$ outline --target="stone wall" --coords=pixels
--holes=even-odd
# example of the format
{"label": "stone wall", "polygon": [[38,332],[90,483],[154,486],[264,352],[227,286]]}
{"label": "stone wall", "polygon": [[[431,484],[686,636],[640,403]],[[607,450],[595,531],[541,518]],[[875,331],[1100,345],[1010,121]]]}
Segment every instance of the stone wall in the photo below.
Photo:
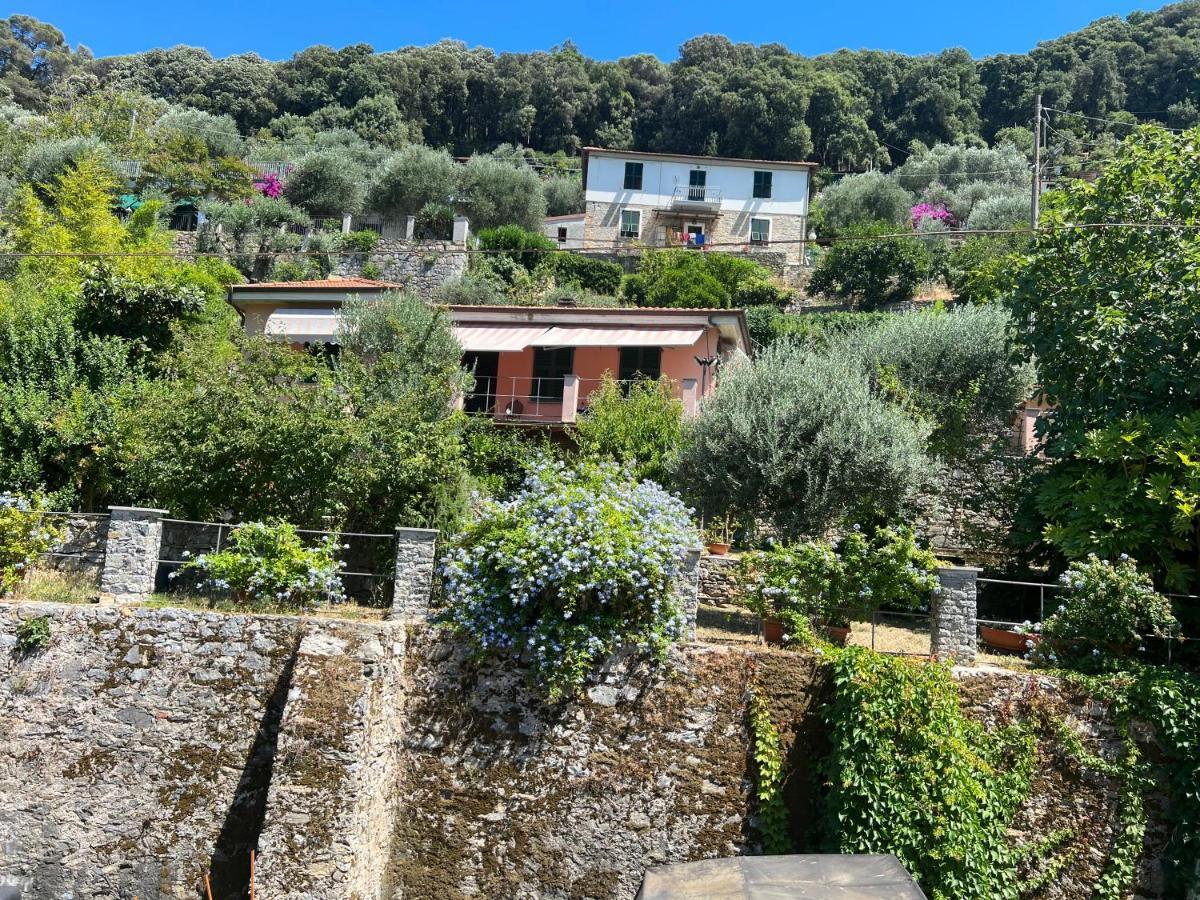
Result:
{"label": "stone wall", "polygon": [[333,277],[361,277],[363,266],[368,263],[378,266],[380,279],[405,285],[406,290],[427,300],[431,300],[437,287],[446,282],[462,277],[467,271],[467,255],[463,246],[445,241],[412,241],[381,239],[369,255],[349,255],[339,257],[332,272]]}
{"label": "stone wall", "polygon": [[[257,848],[256,895],[274,900],[416,900],[466,897],[631,898],[648,866],[759,851],[747,702],[751,688],[765,696],[783,743],[790,825],[799,844],[818,823],[820,762],[828,750],[821,710],[830,697],[829,670],[820,657],[755,646],[679,645],[660,668],[619,655],[591,677],[579,699],[550,704],[514,660],[471,661],[468,650],[441,630],[383,623],[51,604],[0,604],[0,898],[197,898],[206,872],[221,900],[246,897],[251,849]],[[1030,846],[1063,828],[1068,835],[1022,862],[1023,881],[1055,873],[1033,896],[1057,900],[1089,897],[1121,828],[1121,784],[1081,766],[1045,723],[1063,721],[1093,754],[1114,759],[1121,737],[1108,709],[1057,679],[988,668],[955,668],[964,707],[989,727],[1025,720],[1040,734],[1034,784],[1009,833],[1015,846]],[[1166,839],[1161,802],[1153,801],[1139,876],[1138,897],[1163,897],[1158,858]],[[16,623],[35,614],[51,617],[51,647],[23,655],[15,650]],[[1153,752],[1153,723],[1134,723],[1149,759]]]}
{"label": "stone wall", "polygon": [[[364,832],[383,827],[394,776],[387,754],[396,744],[388,728],[378,724],[396,704],[400,626],[158,609],[5,603],[0,614],[0,896],[20,898],[196,898],[209,872],[216,898],[245,897],[250,857],[266,821],[260,866],[272,883],[304,884],[311,865],[332,865],[339,875],[328,884],[378,884],[377,893],[361,890],[358,897],[385,897],[378,853],[369,852]],[[24,654],[15,651],[17,622],[40,614],[50,617],[51,643],[45,650]],[[322,665],[321,646],[336,648],[337,677]],[[344,743],[329,742],[318,751],[305,750],[332,732],[347,735]],[[279,838],[280,831],[312,837],[308,848]],[[329,837],[328,828],[343,834],[340,844]]]}
{"label": "stone wall", "polygon": [[[395,824],[394,888],[405,898],[508,897],[512,898],[633,897],[646,866],[752,852],[757,840],[751,827],[750,766],[745,721],[745,691],[754,669],[751,655],[736,649],[693,644],[674,650],[665,669],[656,671],[618,659],[594,678],[578,701],[547,705],[517,666],[496,663],[471,666],[464,650],[434,636],[425,636],[408,656],[405,813]],[[788,654],[789,674],[779,680],[806,694],[812,663]]]}
{"label": "stone wall", "polygon": [[[381,238],[371,253],[366,255],[332,253],[333,265],[330,277],[361,277],[363,266],[370,262],[380,270],[379,279],[405,285],[408,290],[427,300],[431,299],[435,289],[442,283],[462,277],[466,273],[468,256],[463,245],[448,241],[413,241],[391,238]],[[185,255],[196,253],[197,232],[173,232],[172,237],[172,249],[177,253]]]}
{"label": "stone wall", "polygon": [[259,895],[277,900],[300,900],[304,898],[388,898],[392,823],[402,812],[398,807],[403,719],[400,713],[405,631],[399,624],[376,627],[343,625],[306,634],[298,648],[287,705],[282,718],[263,831],[259,841],[260,864],[255,881]]}
{"label": "stone wall", "polygon": [[739,563],[737,558],[726,556],[715,556],[707,554],[700,559],[699,599],[702,604],[720,606],[739,605],[741,593],[736,576]]}

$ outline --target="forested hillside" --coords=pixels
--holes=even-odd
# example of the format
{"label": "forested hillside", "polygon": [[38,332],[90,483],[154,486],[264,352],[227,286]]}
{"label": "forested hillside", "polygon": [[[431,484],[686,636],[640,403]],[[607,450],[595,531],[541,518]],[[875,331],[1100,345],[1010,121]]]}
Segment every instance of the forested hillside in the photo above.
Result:
{"label": "forested hillside", "polygon": [[[243,134],[295,143],[332,128],[350,128],[369,140],[393,146],[414,140],[466,155],[508,143],[572,155],[586,144],[783,159],[813,158],[839,171],[900,164],[911,144],[994,142],[1000,130],[1029,125],[1035,92],[1042,90],[1047,105],[1093,117],[1160,122],[1180,128],[1200,123],[1200,2],[1184,2],[1154,12],[1104,18],[1075,33],[1039,45],[1029,53],[973,59],[961,48],[921,57],[871,50],[845,50],[809,59],[778,45],[736,44],[712,34],[687,41],[671,64],[644,53],[610,62],[590,59],[569,44],[541,53],[501,53],[452,41],[379,53],[365,42],[337,50],[315,45],[280,63],[249,54],[215,59],[204,49],[182,46],[101,60],[54,28],[25,16],[11,16],[0,36],[0,82],[19,104],[38,110],[107,88],[131,90],[234,119]],[[1124,136],[1123,126],[1075,117],[1061,125],[1082,137],[1105,128]]]}

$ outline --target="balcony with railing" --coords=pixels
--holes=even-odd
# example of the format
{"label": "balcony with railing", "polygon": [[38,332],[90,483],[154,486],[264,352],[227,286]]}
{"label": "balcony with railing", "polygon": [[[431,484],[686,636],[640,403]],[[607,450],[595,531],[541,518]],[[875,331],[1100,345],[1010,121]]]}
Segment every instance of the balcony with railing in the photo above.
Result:
{"label": "balcony with railing", "polygon": [[[604,379],[569,375],[564,377],[511,376],[476,376],[474,391],[462,396],[461,407],[469,413],[491,415],[499,422],[518,424],[568,424],[576,422],[579,416],[587,414],[590,398],[603,384]],[[683,403],[684,415],[690,418],[696,416],[699,398],[698,383],[694,378],[671,382],[673,396]],[[634,382],[628,380],[615,382],[624,388]]]}
{"label": "balcony with railing", "polygon": [[685,211],[718,211],[722,201],[722,192],[720,186],[706,185],[692,185],[684,186],[680,185],[674,188],[673,192],[668,201],[667,208],[672,210]]}

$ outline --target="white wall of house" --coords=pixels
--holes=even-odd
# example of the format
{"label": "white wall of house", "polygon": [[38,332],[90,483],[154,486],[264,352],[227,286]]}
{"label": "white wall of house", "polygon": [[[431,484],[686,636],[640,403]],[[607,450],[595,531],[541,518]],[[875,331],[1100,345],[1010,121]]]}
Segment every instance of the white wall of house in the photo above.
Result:
{"label": "white wall of house", "polygon": [[[678,189],[688,190],[691,171],[698,169],[706,172],[706,188],[720,190],[720,211],[729,213],[748,212],[775,215],[807,216],[808,212],[809,172],[806,168],[777,167],[768,162],[714,162],[697,159],[661,159],[632,156],[624,157],[592,154],[588,161],[586,201],[633,206],[664,207],[670,204]],[[638,191],[624,189],[625,165],[627,161],[643,163],[642,189]],[[754,171],[772,171],[771,198],[753,198]]]}
{"label": "white wall of house", "polygon": [[579,213],[578,215],[549,217],[543,221],[543,233],[561,247],[565,249],[578,249],[582,247],[584,238],[584,213]]}

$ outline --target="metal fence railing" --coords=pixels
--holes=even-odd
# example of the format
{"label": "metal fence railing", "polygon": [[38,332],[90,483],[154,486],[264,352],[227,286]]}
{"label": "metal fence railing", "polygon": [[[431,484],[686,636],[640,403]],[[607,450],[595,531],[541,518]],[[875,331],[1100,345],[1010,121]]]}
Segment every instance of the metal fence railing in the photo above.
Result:
{"label": "metal fence railing", "polygon": [[[313,545],[333,535],[339,542],[338,560],[344,564],[340,574],[348,598],[363,605],[384,607],[390,606],[394,589],[396,540],[395,534],[384,534],[306,529],[296,529],[302,540]],[[202,554],[219,552],[228,547],[230,536],[240,523],[228,523],[164,518],[155,589],[165,593],[178,588],[169,575]]]}
{"label": "metal fence railing", "polygon": [[[977,602],[979,613],[977,620],[979,625],[1008,630],[1018,627],[1039,625],[1047,619],[1047,602],[1054,604],[1051,613],[1058,607],[1054,602],[1054,592],[1063,590],[1063,584],[1023,581],[1019,580],[979,577],[976,582],[979,589]],[[1197,645],[1197,638],[1190,638],[1181,634],[1162,637],[1154,635],[1142,635],[1144,647],[1160,649],[1168,663],[1175,661],[1179,650]],[[1200,600],[1200,596],[1191,594],[1164,593],[1170,600]]]}
{"label": "metal fence railing", "polygon": [[93,574],[98,581],[104,564],[109,514],[59,511],[44,511],[40,513],[41,519],[59,534],[50,549],[41,555],[39,562],[47,568],[81,574]]}

